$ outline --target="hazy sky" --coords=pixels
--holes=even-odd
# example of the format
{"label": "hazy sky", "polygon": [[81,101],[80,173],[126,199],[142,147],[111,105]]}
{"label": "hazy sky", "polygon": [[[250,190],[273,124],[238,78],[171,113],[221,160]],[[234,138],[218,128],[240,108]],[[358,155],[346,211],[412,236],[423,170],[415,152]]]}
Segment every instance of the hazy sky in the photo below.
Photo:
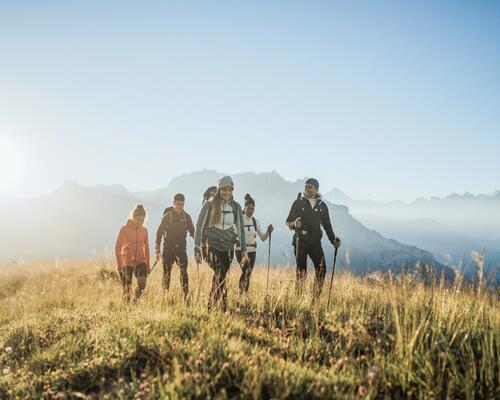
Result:
{"label": "hazy sky", "polygon": [[39,1],[36,2],[0,2],[0,195],[31,195],[50,192],[68,178],[85,184],[121,183],[131,189],[152,189],[164,186],[176,175],[205,168],[229,172],[276,170],[291,181],[304,176],[317,176],[324,191],[337,187],[354,197],[409,200],[421,195],[442,195],[453,191],[492,192],[500,187],[500,1],[430,1],[260,2],[169,2]]}

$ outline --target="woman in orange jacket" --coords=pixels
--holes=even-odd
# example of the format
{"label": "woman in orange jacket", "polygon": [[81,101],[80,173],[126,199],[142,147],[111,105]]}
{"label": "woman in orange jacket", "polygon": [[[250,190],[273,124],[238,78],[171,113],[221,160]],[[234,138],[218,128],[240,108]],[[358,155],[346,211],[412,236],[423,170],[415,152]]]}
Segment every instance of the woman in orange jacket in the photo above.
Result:
{"label": "woman in orange jacket", "polygon": [[143,226],[146,216],[146,212],[142,204],[137,204],[132,213],[125,226],[121,227],[115,246],[115,252],[118,270],[120,274],[123,290],[123,299],[126,303],[130,303],[131,299],[132,276],[135,275],[137,282],[137,288],[135,294],[134,302],[137,302],[145,289],[147,277],[150,270],[150,258],[148,234],[147,229]]}

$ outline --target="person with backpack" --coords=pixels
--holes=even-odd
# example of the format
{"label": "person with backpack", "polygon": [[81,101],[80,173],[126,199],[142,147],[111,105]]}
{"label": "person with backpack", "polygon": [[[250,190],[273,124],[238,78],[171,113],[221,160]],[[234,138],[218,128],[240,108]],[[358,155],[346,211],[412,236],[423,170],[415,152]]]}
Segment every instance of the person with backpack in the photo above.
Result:
{"label": "person with backpack", "polygon": [[335,236],[330,219],[329,212],[327,205],[323,202],[319,193],[319,183],[315,178],[310,178],[305,183],[304,193],[299,193],[297,198],[293,203],[286,221],[286,226],[290,229],[295,231],[293,241],[294,250],[297,264],[296,280],[296,291],[298,295],[302,293],[307,271],[307,257],[309,256],[313,262],[315,270],[315,280],[313,290],[313,299],[318,299],[321,293],[326,273],[325,257],[321,243],[322,234],[321,225],[322,225],[331,243],[337,248],[342,244],[339,238]]}
{"label": "person with backpack", "polygon": [[245,205],[243,217],[243,221],[245,232],[245,237],[247,248],[248,258],[248,262],[242,264],[242,257],[241,246],[236,246],[236,258],[242,270],[239,282],[239,286],[240,294],[247,292],[249,288],[250,278],[256,260],[257,234],[262,242],[266,241],[274,229],[272,225],[269,225],[264,234],[262,231],[258,220],[254,217],[255,207],[255,200],[248,194],[245,195]]}
{"label": "person with backpack", "polygon": [[[165,209],[162,220],[156,234],[156,244],[155,248],[157,261],[162,255],[163,271],[163,289],[168,292],[170,285],[171,272],[174,262],[180,267],[180,278],[185,298],[186,300],[189,292],[189,286],[187,269],[188,265],[188,259],[186,249],[186,241],[187,233],[194,238],[194,226],[190,215],[184,211],[185,197],[183,194],[179,193],[174,196],[173,206]],[[161,240],[163,239],[163,254],[160,252]]]}
{"label": "person with backpack", "polygon": [[225,176],[219,179],[216,193],[213,198],[205,203],[201,210],[196,224],[195,245],[195,252],[196,262],[201,262],[202,258],[201,249],[206,244],[208,261],[214,272],[208,306],[209,310],[216,306],[221,306],[223,311],[227,311],[227,298],[226,279],[230,266],[235,245],[239,240],[242,262],[246,263],[248,260],[243,222],[243,215],[241,206],[233,198],[234,183],[231,177]]}
{"label": "person with backpack", "polygon": [[135,292],[134,303],[138,301],[144,290],[146,285],[146,281],[150,270],[150,258],[148,234],[147,229],[143,226],[146,216],[146,212],[142,204],[137,204],[134,208],[126,224],[120,230],[115,246],[115,255],[123,289],[123,299],[125,303],[129,304],[131,300],[132,280],[135,275],[137,282],[137,287]]}

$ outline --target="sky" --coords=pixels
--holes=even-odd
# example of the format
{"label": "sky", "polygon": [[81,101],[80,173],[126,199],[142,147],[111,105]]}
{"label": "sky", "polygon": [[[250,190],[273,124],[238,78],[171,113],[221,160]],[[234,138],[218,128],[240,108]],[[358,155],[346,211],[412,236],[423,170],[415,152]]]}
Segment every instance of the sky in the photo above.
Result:
{"label": "sky", "polygon": [[228,173],[277,171],[290,181],[311,175],[319,179],[323,192],[338,187],[350,196],[382,200],[412,200],[420,196],[443,195],[453,192],[489,193],[500,189],[500,1],[351,1],[195,2],[28,1],[24,2],[0,2],[0,196],[36,196],[51,192],[69,178],[87,185],[120,183],[132,190],[164,188],[174,176],[206,168]]}

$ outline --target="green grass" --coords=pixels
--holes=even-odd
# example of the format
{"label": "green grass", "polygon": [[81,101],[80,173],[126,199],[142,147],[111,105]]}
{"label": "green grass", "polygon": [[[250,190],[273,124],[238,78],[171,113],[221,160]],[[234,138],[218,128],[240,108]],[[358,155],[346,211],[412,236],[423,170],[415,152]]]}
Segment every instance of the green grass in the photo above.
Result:
{"label": "green grass", "polygon": [[240,268],[233,266],[229,278],[229,313],[207,312],[206,306],[212,272],[206,265],[201,266],[199,286],[195,266],[189,268],[192,302],[186,307],[183,302],[176,268],[172,278],[174,285],[170,293],[163,296],[160,283],[161,265],[148,280],[147,291],[138,306],[124,306],[121,301],[121,288],[112,267],[96,263],[60,263],[56,265],[25,265],[4,268],[0,273],[0,398],[265,398],[289,399],[334,398],[498,398],[500,394],[500,316],[498,294],[484,292],[478,295],[471,290],[439,283],[426,287],[407,277],[370,282],[344,274],[335,277],[331,308],[327,309],[327,284],[319,307],[312,306],[310,297],[295,297],[292,271],[272,270],[269,293],[266,297],[266,271],[258,267],[254,272],[248,296],[240,297],[236,291]]}

